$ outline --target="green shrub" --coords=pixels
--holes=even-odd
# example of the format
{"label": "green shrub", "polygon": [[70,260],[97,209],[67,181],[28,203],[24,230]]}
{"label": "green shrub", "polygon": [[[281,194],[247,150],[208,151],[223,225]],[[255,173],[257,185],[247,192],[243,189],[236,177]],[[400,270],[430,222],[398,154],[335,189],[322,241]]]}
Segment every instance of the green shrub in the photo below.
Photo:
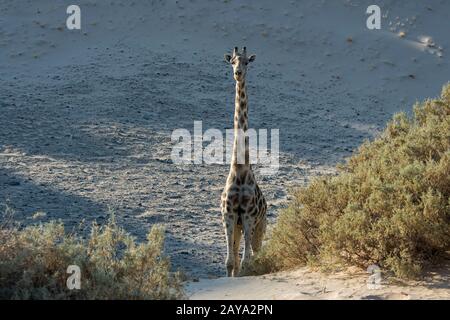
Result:
{"label": "green shrub", "polygon": [[424,266],[450,249],[450,84],[443,88],[441,98],[426,101],[414,107],[414,116],[411,120],[404,113],[396,115],[379,137],[371,142],[365,142],[354,155],[338,168],[338,175],[315,179],[308,187],[296,191],[289,207],[282,212],[267,244],[255,259],[255,268],[257,273],[279,270],[305,264],[328,266],[358,265],[365,268],[373,263],[402,277],[412,277],[418,275]]}
{"label": "green shrub", "polygon": [[[133,238],[115,224],[113,217],[105,226],[93,225],[91,234],[87,241],[65,232],[62,223],[54,222],[26,228],[22,230],[10,225],[0,226],[0,299],[175,299],[183,296],[178,274],[171,275],[169,261],[162,255],[164,232],[160,226],[154,226],[148,235],[146,243],[136,244]],[[70,274],[66,273],[68,265],[78,265],[81,271],[81,289],[68,290],[66,283]]]}

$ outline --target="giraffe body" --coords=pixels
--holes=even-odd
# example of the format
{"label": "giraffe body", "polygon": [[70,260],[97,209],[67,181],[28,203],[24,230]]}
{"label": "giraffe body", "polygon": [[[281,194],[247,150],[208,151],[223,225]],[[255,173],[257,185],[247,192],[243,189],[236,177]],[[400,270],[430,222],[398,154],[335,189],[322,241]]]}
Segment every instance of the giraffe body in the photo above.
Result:
{"label": "giraffe body", "polygon": [[[265,231],[267,207],[266,201],[256,181],[249,159],[249,138],[245,135],[248,129],[248,102],[245,81],[245,77],[248,63],[254,61],[255,55],[247,56],[245,46],[243,52],[239,53],[236,47],[232,55],[225,55],[225,59],[232,64],[236,86],[234,125],[234,144],[230,170],[221,199],[221,209],[227,244],[227,255],[226,262],[227,276],[238,276],[240,270],[245,271],[252,254],[260,249]],[[244,250],[242,262],[240,265],[239,248],[242,235],[244,236]],[[243,148],[239,141],[245,142]]]}

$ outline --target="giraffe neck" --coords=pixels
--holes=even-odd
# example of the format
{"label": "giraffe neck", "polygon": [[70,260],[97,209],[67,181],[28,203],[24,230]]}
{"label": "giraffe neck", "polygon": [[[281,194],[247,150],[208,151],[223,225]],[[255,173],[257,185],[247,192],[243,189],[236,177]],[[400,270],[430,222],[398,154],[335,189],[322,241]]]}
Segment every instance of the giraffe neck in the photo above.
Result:
{"label": "giraffe neck", "polygon": [[[234,137],[233,152],[231,164],[233,168],[239,168],[250,167],[249,154],[249,138],[244,135],[248,129],[248,103],[246,88],[245,84],[245,80],[237,82],[236,83],[235,110],[234,119]],[[238,146],[244,150],[241,151],[245,152],[238,158]]]}

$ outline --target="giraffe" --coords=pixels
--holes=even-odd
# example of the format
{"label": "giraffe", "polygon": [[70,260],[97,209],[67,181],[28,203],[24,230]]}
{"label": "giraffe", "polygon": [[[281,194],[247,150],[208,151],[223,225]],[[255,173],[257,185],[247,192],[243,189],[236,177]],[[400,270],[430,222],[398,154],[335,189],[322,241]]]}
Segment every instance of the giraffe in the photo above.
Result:
{"label": "giraffe", "polygon": [[[227,276],[238,276],[240,271],[244,272],[253,253],[258,252],[261,247],[266,227],[266,221],[267,203],[256,181],[249,159],[249,138],[246,134],[248,127],[248,104],[245,80],[247,69],[247,65],[255,60],[255,55],[247,55],[245,46],[241,53],[236,46],[232,55],[225,54],[225,60],[233,66],[233,76],[236,82],[236,88],[234,122],[234,141],[229,174],[221,198],[221,209],[227,244],[227,253],[226,262]],[[240,258],[239,254],[240,242],[242,234],[244,235],[244,249],[242,263],[239,263]],[[244,141],[245,149],[243,149],[240,141]],[[242,158],[240,151],[245,151]]]}

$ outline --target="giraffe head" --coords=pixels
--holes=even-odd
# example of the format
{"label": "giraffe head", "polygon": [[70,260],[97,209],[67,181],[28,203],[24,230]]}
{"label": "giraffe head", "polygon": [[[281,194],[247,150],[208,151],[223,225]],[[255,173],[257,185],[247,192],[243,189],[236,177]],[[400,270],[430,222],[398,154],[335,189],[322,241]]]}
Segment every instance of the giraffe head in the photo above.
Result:
{"label": "giraffe head", "polygon": [[238,82],[245,80],[247,69],[249,63],[255,60],[256,55],[247,55],[246,48],[245,46],[240,54],[238,50],[239,48],[235,47],[232,55],[225,54],[225,60],[232,65],[233,69],[233,73],[234,79]]}

